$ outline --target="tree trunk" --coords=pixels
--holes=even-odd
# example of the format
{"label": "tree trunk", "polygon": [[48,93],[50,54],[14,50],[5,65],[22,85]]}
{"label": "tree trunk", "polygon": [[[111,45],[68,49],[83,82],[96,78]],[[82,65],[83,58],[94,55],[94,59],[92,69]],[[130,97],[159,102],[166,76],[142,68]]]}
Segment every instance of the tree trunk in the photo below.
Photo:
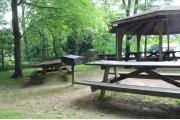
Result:
{"label": "tree trunk", "polygon": [[52,30],[50,28],[49,30],[52,36],[53,40],[53,51],[55,56],[53,57],[58,58],[58,54],[56,46],[56,40],[57,42],[56,38],[57,39],[55,35],[54,35]]}
{"label": "tree trunk", "polygon": [[4,39],[2,34],[2,30],[1,33],[1,60],[2,70],[6,69],[5,68],[4,61]]}
{"label": "tree trunk", "polygon": [[56,59],[57,57],[58,59],[58,53],[56,47],[56,37],[53,35],[52,34],[53,38],[53,51]]}
{"label": "tree trunk", "polygon": [[42,44],[41,49],[41,54],[42,52],[41,56],[42,60],[46,59],[46,46],[47,48],[46,43],[46,39],[44,33],[39,30],[39,34],[41,41],[41,46]]}
{"label": "tree trunk", "polygon": [[[127,34],[126,41],[126,50],[125,48],[126,52],[126,56],[125,54],[126,59],[129,59],[129,53],[131,48],[130,47],[131,40],[132,36],[128,35]],[[131,0],[128,0],[127,6],[124,1],[124,5],[126,5],[126,16],[129,17],[130,15],[131,10],[130,12],[131,6]],[[127,53],[128,53],[128,54],[127,55]]]}
{"label": "tree trunk", "polygon": [[4,49],[2,44],[1,53],[1,57],[2,69],[3,71],[5,68],[4,55]]}
{"label": "tree trunk", "polygon": [[137,0],[135,0],[134,9],[134,14],[137,14],[137,6],[139,1]]}
{"label": "tree trunk", "polygon": [[14,51],[15,67],[15,71],[12,77],[14,78],[18,78],[22,77],[22,71],[21,56],[21,36],[19,28],[18,14],[17,7],[17,0],[12,0],[11,4],[12,12],[12,25],[14,40]]}
{"label": "tree trunk", "polygon": [[79,54],[78,44],[76,40],[74,40],[74,54],[77,55]]}
{"label": "tree trunk", "polygon": [[25,5],[23,4],[21,5],[22,11],[22,24],[21,22],[22,26],[23,36],[24,46],[25,50],[24,48],[25,54],[26,57],[28,54],[28,48],[27,37],[25,23]]}
{"label": "tree trunk", "polygon": [[[148,38],[146,34],[145,37],[145,41],[144,54],[145,59],[147,56],[147,40]],[[147,11],[148,10],[147,5],[148,0],[143,1],[145,2],[145,11]]]}
{"label": "tree trunk", "polygon": [[[128,3],[127,4],[125,0],[122,0],[124,7],[125,5],[126,11],[126,17],[129,17],[131,12],[132,0],[127,0]],[[130,47],[132,36],[128,35],[127,34],[126,41],[126,50],[125,48],[126,52],[127,53],[129,53],[131,48]],[[139,2],[139,0],[135,0],[134,3],[134,9],[133,14],[136,14],[138,9],[137,10],[137,6]],[[126,56],[125,56],[128,60],[129,55],[130,54],[126,54]]]}
{"label": "tree trunk", "polygon": [[131,3],[131,0],[127,0],[128,2],[127,4],[125,0],[122,0],[124,6],[126,10],[126,17],[130,16]]}

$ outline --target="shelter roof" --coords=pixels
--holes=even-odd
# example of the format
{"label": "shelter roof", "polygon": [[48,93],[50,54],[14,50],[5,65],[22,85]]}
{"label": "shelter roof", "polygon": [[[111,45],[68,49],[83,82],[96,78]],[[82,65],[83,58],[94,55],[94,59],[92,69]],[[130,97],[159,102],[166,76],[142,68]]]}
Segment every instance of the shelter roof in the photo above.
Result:
{"label": "shelter roof", "polygon": [[111,22],[111,27],[110,32],[114,33],[118,32],[122,32],[125,34],[133,35],[137,34],[148,35],[155,35],[159,34],[159,29],[160,25],[158,21],[161,20],[163,21],[163,34],[168,34],[166,33],[175,34],[180,33],[180,6],[161,6],[163,7],[158,7],[142,13],[138,14],[122,19]]}

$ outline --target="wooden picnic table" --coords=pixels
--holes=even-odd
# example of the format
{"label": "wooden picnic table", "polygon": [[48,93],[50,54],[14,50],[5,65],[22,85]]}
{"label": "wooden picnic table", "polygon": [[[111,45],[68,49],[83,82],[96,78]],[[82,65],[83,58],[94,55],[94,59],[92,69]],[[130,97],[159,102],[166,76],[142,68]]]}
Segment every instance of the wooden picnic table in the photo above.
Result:
{"label": "wooden picnic table", "polygon": [[[164,59],[168,58],[166,59],[170,58],[171,55],[173,59],[176,60],[175,52],[176,53],[175,51],[164,51],[162,52],[163,54],[163,59]],[[159,58],[159,52],[147,52],[147,53],[151,54],[147,56],[147,58],[155,56],[155,57]]]}
{"label": "wooden picnic table", "polygon": [[[39,68],[42,70],[37,70],[33,72],[32,73],[32,74],[28,76],[29,78],[24,84],[26,87],[30,85],[38,85],[43,83],[45,76],[46,73],[51,72],[59,71],[61,67],[62,66],[64,65],[62,61],[58,59],[57,60],[45,61],[46,62],[37,63],[32,65],[28,65],[28,67]],[[64,72],[58,75],[60,76],[64,79],[62,80],[66,80],[66,76],[64,76],[68,73],[64,73]]]}
{"label": "wooden picnic table", "polygon": [[116,55],[114,54],[102,54],[97,56],[102,60],[115,60],[116,59]]}
{"label": "wooden picnic table", "polygon": [[63,67],[63,62],[62,61],[58,59],[59,60],[55,60],[47,61],[43,62],[32,65],[32,67],[39,68],[43,69],[42,70],[43,75],[44,74],[48,72],[60,70],[59,69],[62,65]]}
{"label": "wooden picnic table", "polygon": [[[103,81],[101,82],[85,81],[81,81],[75,82],[78,84],[91,86],[93,92],[94,91],[98,89],[101,89],[101,93],[100,98],[103,98],[105,94],[105,90],[117,91],[124,92],[140,94],[149,95],[160,96],[167,97],[171,97],[180,98],[180,83],[176,81],[173,77],[166,75],[161,74],[155,71],[154,70],[154,69],[159,68],[165,69],[170,68],[180,68],[180,62],[169,61],[165,62],[135,62],[137,61],[129,62],[117,61],[99,60],[101,61],[96,61],[87,63],[87,65],[91,65],[100,66],[104,68],[105,69],[104,74]],[[177,87],[177,89],[169,88],[162,88],[143,86],[124,85],[120,84],[114,84],[117,83],[128,78],[135,78],[142,73],[146,73],[149,76],[151,76],[147,78],[158,79],[162,80]],[[110,69],[112,67],[116,68],[117,67],[128,67],[135,68],[136,70],[127,74],[122,74],[124,75],[117,76],[116,69],[115,72],[115,77],[109,79]]]}
{"label": "wooden picnic table", "polygon": [[[153,52],[146,52],[148,55],[144,58],[142,57],[144,56],[142,56],[145,52],[138,52],[140,53],[136,52],[127,52],[126,55],[125,60],[127,61],[132,59],[142,61],[159,61],[159,52],[157,52],[159,51],[155,52],[151,51]],[[165,61],[170,61],[177,60],[176,54],[175,56],[176,51],[163,51],[162,54],[162,58],[163,56],[162,60]]]}
{"label": "wooden picnic table", "polygon": [[90,65],[105,66],[113,66],[128,67],[132,67],[136,68],[141,67],[162,67],[166,68],[171,67],[169,68],[173,67],[180,68],[180,62],[171,61],[157,62],[144,62],[128,61],[129,62],[123,61],[113,61],[105,60],[102,60],[98,61],[90,62],[86,63],[86,65]]}

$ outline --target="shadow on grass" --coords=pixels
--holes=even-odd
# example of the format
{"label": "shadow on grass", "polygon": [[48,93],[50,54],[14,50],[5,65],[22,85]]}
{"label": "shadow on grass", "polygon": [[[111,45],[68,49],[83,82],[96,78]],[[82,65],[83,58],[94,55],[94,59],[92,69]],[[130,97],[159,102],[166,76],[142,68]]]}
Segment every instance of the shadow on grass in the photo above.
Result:
{"label": "shadow on grass", "polygon": [[[35,69],[33,69],[27,68],[29,69],[24,69],[23,72],[24,77],[19,79],[11,79],[11,77],[14,71],[12,70],[8,71],[0,72],[0,86],[7,87],[15,88],[20,87],[24,87],[24,82],[28,79],[28,75],[29,77]],[[57,73],[50,73],[45,75],[45,80],[43,84],[41,85],[46,84],[54,84],[64,82],[69,82],[67,81],[63,81],[61,77],[58,76],[60,75],[56,72]],[[32,86],[34,86],[33,84]]]}
{"label": "shadow on grass", "polygon": [[105,114],[101,117],[104,118],[109,118],[109,116],[113,116],[117,118],[123,118],[121,117],[130,118],[143,118],[170,119],[175,119],[180,118],[180,107],[179,105],[167,104],[158,102],[150,101],[152,100],[144,102],[143,100],[138,99],[137,100],[135,96],[133,99],[128,97],[123,96],[120,98],[106,97],[104,100],[100,101],[98,100],[98,96],[96,95],[88,95],[90,96],[81,97],[81,98],[76,100],[73,102],[73,106],[76,106],[77,109],[86,109],[87,111],[90,110],[94,109],[94,111],[98,110],[97,114]]}
{"label": "shadow on grass", "polygon": [[24,77],[19,79],[11,79],[12,74],[13,76],[14,71],[12,70],[1,72],[0,73],[0,86],[9,87],[17,87],[22,86],[22,85],[27,78],[24,76],[27,76],[31,74],[34,70],[35,69],[24,69],[23,72]]}

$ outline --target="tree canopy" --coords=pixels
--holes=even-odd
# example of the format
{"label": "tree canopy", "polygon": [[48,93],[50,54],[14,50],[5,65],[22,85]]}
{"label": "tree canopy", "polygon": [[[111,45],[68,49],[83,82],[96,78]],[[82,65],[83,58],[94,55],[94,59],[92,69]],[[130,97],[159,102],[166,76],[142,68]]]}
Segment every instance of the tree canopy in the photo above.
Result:
{"label": "tree canopy", "polygon": [[[149,9],[157,5],[157,0],[37,0],[1,0],[0,13],[0,29],[1,35],[0,39],[1,45],[1,59],[2,67],[3,69],[7,63],[8,65],[11,61],[15,67],[15,72],[14,77],[22,77],[22,62],[42,61],[50,59],[60,58],[63,54],[75,54],[80,55],[87,51],[93,50],[96,51],[103,51],[106,53],[115,53],[115,36],[109,32],[108,26],[110,21],[117,19],[126,17]],[[12,12],[12,22],[8,23],[9,22],[2,18],[10,11]],[[170,4],[173,0],[163,0],[165,4]],[[135,49],[134,45],[131,49]],[[13,26],[9,27],[6,26]]]}

